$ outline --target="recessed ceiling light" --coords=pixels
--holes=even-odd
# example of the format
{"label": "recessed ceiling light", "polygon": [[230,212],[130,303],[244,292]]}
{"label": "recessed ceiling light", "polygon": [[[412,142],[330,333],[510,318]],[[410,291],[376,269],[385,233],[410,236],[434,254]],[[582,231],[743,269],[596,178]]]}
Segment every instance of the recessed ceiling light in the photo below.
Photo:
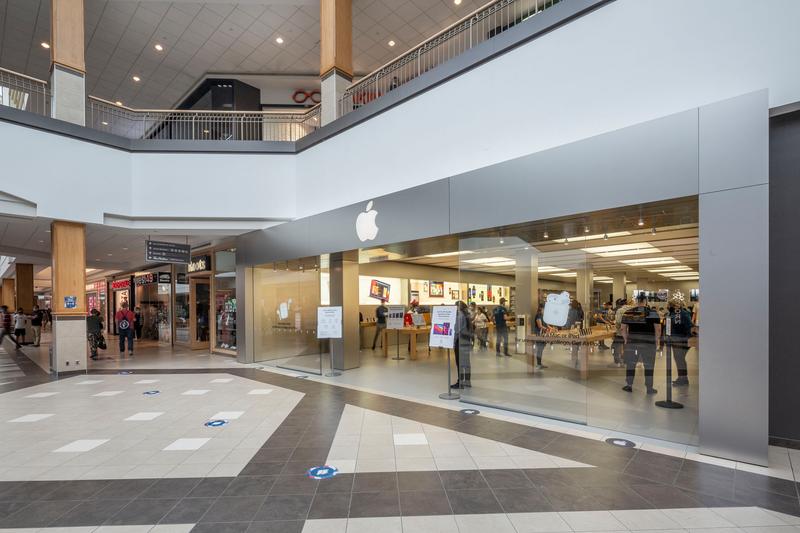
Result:
{"label": "recessed ceiling light", "polygon": [[566,271],[566,269],[558,267],[550,266],[539,266],[538,268],[538,272],[541,273],[545,273],[562,272]]}
{"label": "recessed ceiling light", "polygon": [[[612,238],[633,235],[628,231],[622,231],[620,232],[615,232],[602,234],[598,234],[586,235],[579,237],[579,241],[593,240],[597,240],[602,239],[607,240],[608,237]],[[551,242],[564,243],[564,239],[555,239]],[[544,238],[547,239],[549,235],[544,235]]]}
{"label": "recessed ceiling light", "polygon": [[553,274],[554,276],[563,277],[577,277],[577,273],[575,272],[567,272],[563,273],[559,273]]}
{"label": "recessed ceiling light", "polygon": [[456,6],[461,5],[462,1],[463,0],[454,0],[454,3]]}
{"label": "recessed ceiling light", "polygon": [[39,243],[43,243],[46,241],[42,240],[39,240]]}
{"label": "recessed ceiling light", "polygon": [[155,50],[160,52],[164,50],[164,48],[161,44],[157,43],[154,46],[154,48]]}
{"label": "recessed ceiling light", "polygon": [[496,256],[497,257],[489,257],[477,259],[467,259],[463,261],[466,263],[475,264],[493,267],[512,266],[516,264],[516,262],[513,258]]}
{"label": "recessed ceiling light", "polygon": [[662,257],[660,258],[636,259],[626,260],[622,260],[619,262],[632,266],[647,266],[662,265],[677,264],[680,262],[672,257]]}
{"label": "recessed ceiling light", "polygon": [[390,40],[389,42],[388,40],[388,46],[393,47],[396,45],[396,44],[394,40]]}
{"label": "recessed ceiling light", "polygon": [[602,257],[611,257],[646,254],[660,253],[661,250],[646,242],[636,243],[587,248],[582,249],[582,251]]}
{"label": "recessed ceiling light", "polygon": [[116,100],[115,105],[120,106],[122,106],[123,105],[121,101],[117,101]]}
{"label": "recessed ceiling light", "polygon": [[204,129],[203,132],[204,134],[208,134],[209,132],[209,130],[208,129]]}
{"label": "recessed ceiling light", "polygon": [[124,247],[121,249],[126,251],[129,249],[126,247]]}
{"label": "recessed ceiling light", "polygon": [[647,272],[658,273],[668,272],[685,271],[690,271],[691,267],[684,265],[677,265],[675,266],[671,266],[660,268],[649,270]]}
{"label": "recessed ceiling light", "polygon": [[134,75],[132,78],[134,82],[140,82],[141,80],[140,76]]}
{"label": "recessed ceiling light", "polygon": [[284,39],[280,36],[276,38],[276,43],[278,44],[282,44],[284,43]]}
{"label": "recessed ceiling light", "polygon": [[111,257],[113,254],[111,253],[107,253],[107,256]]}
{"label": "recessed ceiling light", "polygon": [[42,42],[41,45],[41,47],[46,49],[50,49],[50,44],[46,42]]}
{"label": "recessed ceiling light", "polygon": [[103,121],[100,123],[104,126],[107,126],[108,124],[108,122],[107,121]]}
{"label": "recessed ceiling light", "polygon": [[464,250],[463,251],[445,252],[443,253],[431,254],[424,256],[430,258],[435,258],[453,256],[465,254],[470,254],[474,252],[468,250]]}

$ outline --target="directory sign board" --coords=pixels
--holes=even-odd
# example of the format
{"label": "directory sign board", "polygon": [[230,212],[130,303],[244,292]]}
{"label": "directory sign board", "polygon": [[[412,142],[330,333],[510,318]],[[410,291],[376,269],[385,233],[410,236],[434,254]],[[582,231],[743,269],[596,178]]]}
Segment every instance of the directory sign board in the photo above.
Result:
{"label": "directory sign board", "polygon": [[335,339],[342,338],[342,306],[326,306],[324,307],[318,307],[317,318],[317,339],[333,338]]}
{"label": "directory sign board", "polygon": [[146,240],[146,262],[177,263],[185,264],[190,262],[191,256],[191,247],[187,244],[181,244],[166,242]]}
{"label": "directory sign board", "polygon": [[429,346],[432,347],[453,349],[454,345],[454,333],[456,324],[457,306],[435,306],[432,308],[431,321],[431,329],[429,341]]}
{"label": "directory sign board", "polygon": [[387,329],[402,329],[404,325],[405,306],[401,305],[387,305],[386,325]]}

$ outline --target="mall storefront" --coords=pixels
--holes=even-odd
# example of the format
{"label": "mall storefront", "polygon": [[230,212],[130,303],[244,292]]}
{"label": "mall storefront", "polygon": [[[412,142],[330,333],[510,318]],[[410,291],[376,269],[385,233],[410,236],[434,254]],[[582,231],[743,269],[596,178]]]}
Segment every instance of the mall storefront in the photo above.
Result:
{"label": "mall storefront", "polygon": [[[238,357],[241,362],[263,362],[316,373],[326,372],[331,364],[348,375],[385,362],[381,341],[387,344],[387,354],[405,356],[393,366],[380,367],[369,387],[381,391],[410,371],[418,389],[432,372],[430,398],[443,391],[449,364],[446,353],[426,348],[430,306],[461,301],[483,307],[490,317],[502,297],[508,310],[508,356],[497,356],[491,344],[499,335],[487,324],[487,350],[476,344],[471,353],[472,388],[462,390],[462,401],[540,415],[699,447],[701,454],[766,465],[768,442],[768,142],[766,94],[758,92],[630,127],[241,236],[237,240],[237,284],[240,330]],[[618,299],[641,294],[662,322],[670,304],[679,301],[699,322],[699,298],[703,306],[703,322],[679,354],[660,337],[654,352],[633,349],[634,361],[615,356],[615,324],[602,321],[604,302],[619,310]],[[583,320],[542,333],[532,327],[540,301],[564,297],[570,309],[580,304]],[[379,333],[374,351],[376,295],[417,316],[414,331]],[[316,308],[328,305],[343,307],[342,338],[320,343],[316,338]],[[673,381],[684,360],[688,384],[667,387],[667,362],[672,366]],[[656,406],[670,392],[683,409],[666,409]],[[622,390],[630,373],[634,373],[633,392]],[[647,394],[644,379],[652,375],[654,392]]]}

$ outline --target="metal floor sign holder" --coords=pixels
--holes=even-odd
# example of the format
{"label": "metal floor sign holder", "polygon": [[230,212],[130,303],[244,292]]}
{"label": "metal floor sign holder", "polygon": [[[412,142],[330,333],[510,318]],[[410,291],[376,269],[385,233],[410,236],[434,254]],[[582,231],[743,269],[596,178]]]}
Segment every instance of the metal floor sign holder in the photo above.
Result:
{"label": "metal floor sign holder", "polygon": [[452,392],[451,368],[451,364],[450,349],[447,349],[447,359],[448,365],[447,380],[448,392],[439,394],[439,399],[452,400],[457,400],[461,398],[460,393],[456,392]]}
{"label": "metal floor sign holder", "polygon": [[[397,334],[397,341],[396,356],[391,359],[397,361],[401,360],[405,360],[405,357],[400,356],[400,330],[398,329],[396,330]],[[388,332],[386,336],[387,342],[389,337]],[[388,346],[387,349],[388,351]]]}

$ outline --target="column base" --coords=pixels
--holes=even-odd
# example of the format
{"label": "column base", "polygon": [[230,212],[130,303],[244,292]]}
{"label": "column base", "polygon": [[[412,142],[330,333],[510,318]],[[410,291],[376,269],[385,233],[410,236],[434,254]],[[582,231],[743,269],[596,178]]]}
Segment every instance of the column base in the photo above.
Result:
{"label": "column base", "polygon": [[341,71],[336,69],[332,69],[322,77],[321,84],[321,106],[320,121],[323,126],[333,121],[341,115],[339,107],[339,101],[342,97],[345,91],[352,81],[352,77]]}
{"label": "column base", "polygon": [[87,346],[86,319],[82,316],[56,316],[53,319],[52,334],[51,371],[57,373],[81,371],[85,372],[87,367]]}

